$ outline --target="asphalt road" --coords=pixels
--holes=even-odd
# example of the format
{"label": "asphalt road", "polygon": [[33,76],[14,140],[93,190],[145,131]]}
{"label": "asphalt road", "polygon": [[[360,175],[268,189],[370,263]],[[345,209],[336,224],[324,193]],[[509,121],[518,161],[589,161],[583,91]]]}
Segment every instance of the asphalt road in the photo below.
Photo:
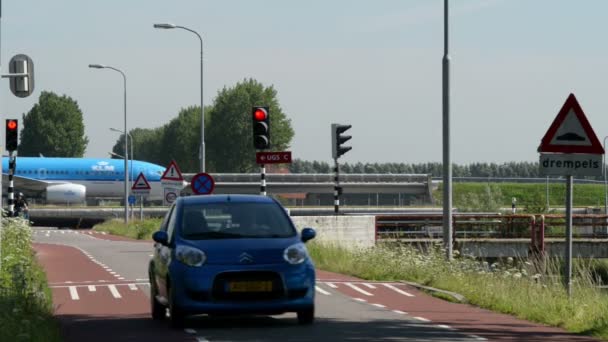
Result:
{"label": "asphalt road", "polygon": [[152,249],[152,242],[137,242],[88,231],[60,230],[49,228],[34,228],[35,250],[46,272],[53,294],[55,312],[61,323],[66,341],[332,341],[592,341],[593,339],[569,334],[559,329],[546,327],[462,304],[449,303],[432,297],[404,284],[396,282],[369,282],[346,276],[318,271],[315,325],[299,326],[294,314],[274,316],[218,317],[194,317],[188,320],[183,331],[170,329],[166,323],[153,321],[149,313],[149,286],[147,276],[147,267]]}

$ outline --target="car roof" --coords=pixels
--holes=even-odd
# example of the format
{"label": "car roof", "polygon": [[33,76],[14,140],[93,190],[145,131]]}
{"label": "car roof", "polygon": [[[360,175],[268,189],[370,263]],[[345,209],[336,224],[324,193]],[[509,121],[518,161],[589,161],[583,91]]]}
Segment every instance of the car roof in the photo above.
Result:
{"label": "car roof", "polygon": [[221,195],[199,195],[195,196],[179,197],[178,200],[184,205],[196,204],[215,203],[223,203],[232,202],[243,203],[247,202],[266,203],[274,203],[274,201],[271,197],[259,195],[227,194]]}

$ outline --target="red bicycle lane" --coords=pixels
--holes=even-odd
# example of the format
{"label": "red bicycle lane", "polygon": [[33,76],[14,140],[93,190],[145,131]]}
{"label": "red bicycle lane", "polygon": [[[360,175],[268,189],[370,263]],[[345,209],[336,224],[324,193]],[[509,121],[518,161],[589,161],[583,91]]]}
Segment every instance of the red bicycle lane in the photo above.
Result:
{"label": "red bicycle lane", "polygon": [[33,246],[39,261],[45,270],[52,293],[54,312],[60,323],[65,341],[132,341],[136,340],[157,341],[195,341],[195,338],[182,331],[170,329],[168,325],[151,320],[149,298],[139,287],[148,284],[117,280],[115,276],[98,264],[81,250],[69,246],[37,243]]}
{"label": "red bicycle lane", "polygon": [[397,282],[375,282],[323,271],[318,271],[318,280],[325,285],[324,289],[337,291],[358,301],[364,302],[393,311],[397,314],[407,314],[423,322],[440,326],[447,329],[453,329],[464,334],[479,337],[479,340],[498,341],[536,341],[540,342],[555,341],[565,341],[582,342],[601,341],[592,337],[574,334],[559,328],[551,327],[517,318],[506,314],[498,313],[470,305],[450,302],[434,297],[409,285]]}

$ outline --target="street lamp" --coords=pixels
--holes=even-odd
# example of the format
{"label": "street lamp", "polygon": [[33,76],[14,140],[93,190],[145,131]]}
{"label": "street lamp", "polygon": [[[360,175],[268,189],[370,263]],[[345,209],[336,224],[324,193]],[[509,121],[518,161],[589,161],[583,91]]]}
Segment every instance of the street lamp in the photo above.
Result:
{"label": "street lamp", "polygon": [[[127,136],[125,136],[124,155],[124,167],[125,171],[124,182],[124,222],[127,226],[129,218],[128,207],[129,183],[129,176],[128,153],[128,141]],[[122,70],[109,66],[98,64],[89,64],[89,68],[104,69],[110,69],[120,73],[123,77],[124,99],[124,132],[128,132],[127,125],[127,107],[126,76]]]}
{"label": "street lamp", "polygon": [[[133,166],[134,153],[133,150],[134,141],[132,135],[129,133],[127,133],[129,141],[130,141],[130,156],[129,154],[130,160],[130,180],[131,186],[134,181]],[[110,130],[116,132],[120,133],[124,135],[124,131],[114,128],[110,128]],[[114,153],[111,154],[113,155],[120,156],[120,158],[124,158],[124,156],[121,156]]]}
{"label": "street lamp", "polygon": [[201,94],[200,98],[201,116],[201,132],[200,155],[200,172],[205,172],[205,140],[204,136],[205,128],[204,130],[205,122],[204,114],[203,91],[203,41],[201,35],[195,31],[189,28],[182,26],[172,24],[168,23],[162,23],[158,24],[154,24],[153,27],[159,29],[174,29],[176,28],[185,30],[193,33],[199,38],[200,42],[200,90]]}

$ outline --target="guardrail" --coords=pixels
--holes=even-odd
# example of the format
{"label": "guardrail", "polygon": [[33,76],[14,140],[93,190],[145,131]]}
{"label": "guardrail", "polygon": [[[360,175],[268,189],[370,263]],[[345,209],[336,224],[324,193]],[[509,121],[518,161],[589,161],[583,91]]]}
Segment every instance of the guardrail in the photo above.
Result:
{"label": "guardrail", "polygon": [[[456,245],[460,239],[530,239],[529,254],[543,254],[546,250],[546,238],[558,239],[565,238],[565,215],[519,215],[479,214],[453,214],[453,240]],[[424,215],[376,215],[376,241],[427,241],[443,238],[443,220],[441,214],[426,214]],[[573,237],[581,239],[608,239],[608,215],[576,214],[573,217]]]}

